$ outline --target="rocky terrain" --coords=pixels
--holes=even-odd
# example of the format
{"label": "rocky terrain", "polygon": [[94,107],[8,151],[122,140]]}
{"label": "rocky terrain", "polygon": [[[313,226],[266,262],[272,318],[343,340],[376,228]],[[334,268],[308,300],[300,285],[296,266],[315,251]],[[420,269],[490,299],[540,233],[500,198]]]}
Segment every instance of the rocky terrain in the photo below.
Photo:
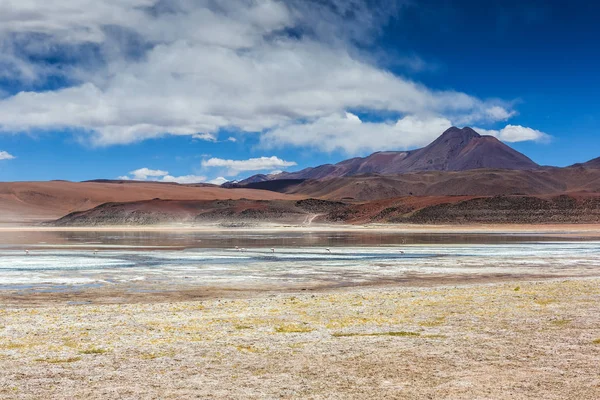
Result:
{"label": "rocky terrain", "polygon": [[475,197],[459,196],[391,199],[383,201],[352,205],[344,209],[333,211],[327,215],[327,219],[347,223],[402,223],[425,224],[462,224],[485,223],[533,224],[572,223],[600,223],[600,197],[585,195],[561,195],[554,197],[513,196]]}
{"label": "rocky terrain", "polygon": [[170,224],[220,224],[226,226],[247,226],[266,223],[288,224],[333,223],[354,224],[385,223],[446,224],[481,223],[600,223],[600,196],[585,194],[551,196],[500,196],[486,197],[464,196],[434,196],[420,197],[412,196],[357,203],[340,202],[317,199],[293,200],[220,200],[206,201],[184,200],[155,200],[120,203],[106,203],[90,210],[71,213],[51,223],[55,226],[151,225]]}
{"label": "rocky terrain", "polygon": [[90,210],[71,213],[51,223],[55,226],[88,226],[111,225],[137,225],[218,223],[228,226],[235,226],[236,224],[263,223],[269,222],[302,224],[310,222],[315,216],[327,214],[335,210],[346,207],[344,203],[313,199],[293,201],[279,200],[251,200],[247,199],[231,200],[168,200],[154,199],[147,201],[112,203],[103,204]]}

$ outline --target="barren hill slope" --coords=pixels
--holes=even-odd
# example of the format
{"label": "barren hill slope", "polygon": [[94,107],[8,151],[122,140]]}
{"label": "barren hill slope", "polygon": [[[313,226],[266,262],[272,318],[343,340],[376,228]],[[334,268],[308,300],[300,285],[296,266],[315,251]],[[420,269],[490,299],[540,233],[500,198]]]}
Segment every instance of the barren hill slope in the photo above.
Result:
{"label": "barren hill slope", "polygon": [[485,196],[508,195],[539,195],[548,194],[555,195],[572,192],[583,192],[600,193],[600,169],[581,167],[564,168],[546,167],[533,170],[515,170],[481,169],[462,171],[426,171],[392,175],[360,175],[319,180],[295,180],[268,181],[250,184],[246,187],[264,189],[305,196],[336,200],[366,201],[412,195],[417,196]]}
{"label": "barren hill slope", "polygon": [[28,223],[57,218],[74,211],[86,210],[107,202],[126,202],[159,198],[165,198],[179,200],[202,200],[235,199],[245,198],[258,200],[289,199],[303,198],[303,195],[293,196],[274,192],[249,189],[227,189],[215,186],[201,186],[148,182],[82,182],[50,181],[48,182],[0,182],[0,223],[8,224],[19,223]]}

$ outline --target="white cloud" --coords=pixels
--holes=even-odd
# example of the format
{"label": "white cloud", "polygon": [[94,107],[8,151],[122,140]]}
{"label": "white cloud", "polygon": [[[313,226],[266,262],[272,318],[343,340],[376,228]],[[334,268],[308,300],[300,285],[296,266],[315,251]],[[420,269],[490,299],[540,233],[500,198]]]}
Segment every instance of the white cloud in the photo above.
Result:
{"label": "white cloud", "polygon": [[228,182],[229,180],[223,177],[217,177],[217,178],[207,181],[207,183],[209,183],[217,185],[221,185],[224,183]]}
{"label": "white cloud", "polygon": [[207,178],[205,176],[191,175],[177,176],[165,175],[161,180],[161,181],[166,182],[174,182],[182,184],[196,183],[200,183],[205,182]]}
{"label": "white cloud", "polygon": [[216,158],[212,158],[202,161],[202,167],[214,167],[227,168],[227,176],[235,176],[242,172],[251,171],[272,170],[276,168],[283,168],[297,165],[295,162],[287,161],[281,159],[275,156],[268,157],[252,158],[245,160],[231,160]]}
{"label": "white cloud", "polygon": [[0,151],[0,160],[8,160],[13,159],[16,157],[5,151]]}
{"label": "white cloud", "polygon": [[182,183],[181,184],[206,182],[206,177],[204,176],[193,175],[175,176],[169,175],[169,171],[157,170],[153,170],[145,167],[129,172],[129,175],[119,176],[118,179],[123,180],[153,181]]}
{"label": "white cloud", "polygon": [[157,170],[153,170],[148,168],[142,168],[135,170],[130,172],[130,173],[135,180],[145,180],[149,178],[150,177],[151,178],[162,177],[168,175],[168,171]]}
{"label": "white cloud", "polygon": [[356,115],[349,113],[335,114],[302,124],[292,124],[280,127],[265,133],[261,140],[261,145],[267,148],[279,147],[289,145],[317,148],[328,152],[339,150],[351,154],[356,154],[366,151],[393,150],[417,147],[427,145],[444,131],[452,125],[451,121],[442,117],[427,117],[407,116],[392,122],[375,123],[371,122],[364,122]]}
{"label": "white cloud", "polygon": [[[232,129],[242,132],[283,131],[307,120],[334,123],[333,116],[352,109],[398,112],[415,121],[451,120],[457,123],[487,123],[506,119],[515,114],[507,102],[483,100],[457,91],[437,91],[396,75],[376,65],[355,46],[356,41],[369,41],[390,16],[390,1],[332,0],[330,5],[320,1],[234,0],[132,0],[110,1],[78,0],[8,0],[0,4],[0,70],[25,88],[31,83],[62,74],[73,86],[41,92],[25,91],[0,99],[0,132],[25,132],[40,130],[76,129],[95,145],[125,144],[166,135],[185,135],[204,140],[216,141],[221,130]],[[320,140],[324,148],[339,148],[339,137],[330,135]],[[52,67],[31,59],[69,59]],[[398,127],[395,134],[415,136],[420,132]],[[421,142],[413,138],[393,141],[401,143]],[[343,130],[346,122],[338,119]],[[292,30],[300,35],[287,35]]]}
{"label": "white cloud", "polygon": [[475,128],[480,134],[494,136],[503,141],[508,142],[518,142],[527,141],[546,142],[551,140],[551,136],[543,132],[530,128],[519,125],[505,125],[507,126],[500,130],[490,130]]}
{"label": "white cloud", "polygon": [[[438,116],[419,116],[409,115],[397,120],[381,122],[364,122],[357,115],[346,112],[333,114],[326,117],[318,118],[305,123],[294,123],[282,126],[265,132],[261,139],[260,145],[267,149],[282,147],[290,145],[294,146],[314,148],[327,152],[340,151],[350,154],[387,150],[409,149],[425,146],[434,140],[446,129],[457,124],[446,118]],[[478,128],[473,128],[481,134],[495,136],[504,142],[536,141],[541,142],[551,139],[549,135],[533,129],[521,126],[508,125],[501,130],[489,130]]]}

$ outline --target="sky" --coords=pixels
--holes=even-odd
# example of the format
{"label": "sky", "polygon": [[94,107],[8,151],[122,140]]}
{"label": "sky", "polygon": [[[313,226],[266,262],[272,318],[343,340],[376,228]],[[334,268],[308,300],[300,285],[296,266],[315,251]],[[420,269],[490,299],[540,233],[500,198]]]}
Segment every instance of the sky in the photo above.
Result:
{"label": "sky", "polygon": [[565,166],[600,157],[600,90],[599,3],[586,1],[474,0],[105,0],[5,0],[0,3],[0,181],[119,179],[220,183],[262,173],[292,171],[384,150],[406,150],[425,146],[450,126],[471,126],[482,134],[493,135],[543,165]]}

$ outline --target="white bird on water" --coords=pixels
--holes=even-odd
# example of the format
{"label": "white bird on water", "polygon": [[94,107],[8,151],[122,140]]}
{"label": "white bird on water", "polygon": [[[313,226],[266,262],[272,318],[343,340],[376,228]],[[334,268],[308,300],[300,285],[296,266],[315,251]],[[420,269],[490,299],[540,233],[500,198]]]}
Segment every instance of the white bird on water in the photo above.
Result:
{"label": "white bird on water", "polygon": [[24,250],[26,255],[27,255],[29,254],[29,250],[26,249]]}

